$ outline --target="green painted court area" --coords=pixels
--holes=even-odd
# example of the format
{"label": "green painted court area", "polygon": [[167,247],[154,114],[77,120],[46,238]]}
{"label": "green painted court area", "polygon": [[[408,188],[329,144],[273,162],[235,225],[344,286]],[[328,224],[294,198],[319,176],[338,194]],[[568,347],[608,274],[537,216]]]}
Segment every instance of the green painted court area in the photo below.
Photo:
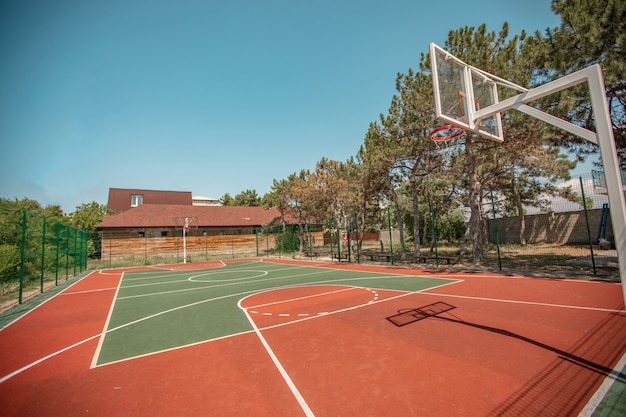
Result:
{"label": "green painted court area", "polygon": [[253,330],[251,323],[238,305],[239,300],[253,294],[290,287],[324,285],[333,285],[407,292],[414,292],[450,283],[454,280],[393,274],[385,274],[310,266],[287,265],[264,262],[240,262],[224,264],[220,267],[194,271],[157,270],[124,273],[112,310],[97,361],[97,366],[152,353],[230,336]]}

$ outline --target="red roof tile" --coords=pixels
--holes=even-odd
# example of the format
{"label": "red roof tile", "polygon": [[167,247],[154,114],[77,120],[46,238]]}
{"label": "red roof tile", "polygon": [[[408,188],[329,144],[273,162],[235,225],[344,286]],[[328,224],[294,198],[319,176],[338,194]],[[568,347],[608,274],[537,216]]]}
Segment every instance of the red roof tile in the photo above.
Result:
{"label": "red roof tile", "polygon": [[141,204],[163,204],[192,205],[192,193],[187,191],[171,191],[153,190],[131,189],[109,188],[108,207],[115,212],[120,212],[131,208],[131,195],[141,195],[143,200]]}
{"label": "red roof tile", "polygon": [[259,207],[237,206],[193,206],[144,204],[130,209],[119,214],[111,216],[104,216],[103,221],[95,226],[98,229],[116,228],[159,227],[176,227],[176,218],[187,217],[196,217],[198,221],[198,227],[240,227],[265,225],[280,217],[280,213],[276,208],[266,209]]}

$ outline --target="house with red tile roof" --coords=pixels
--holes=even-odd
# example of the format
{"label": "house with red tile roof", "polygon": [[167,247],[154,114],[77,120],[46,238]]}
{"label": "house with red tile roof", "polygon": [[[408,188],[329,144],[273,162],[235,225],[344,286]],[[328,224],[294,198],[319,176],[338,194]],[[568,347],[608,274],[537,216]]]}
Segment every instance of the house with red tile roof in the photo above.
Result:
{"label": "house with red tile roof", "polygon": [[170,256],[182,253],[183,237],[186,251],[190,253],[208,254],[209,248],[213,252],[231,252],[237,246],[238,251],[244,249],[255,254],[255,249],[258,245],[258,235],[267,226],[282,225],[284,220],[292,224],[294,219],[282,219],[280,212],[275,208],[266,209],[262,207],[242,206],[198,206],[182,204],[142,204],[125,210],[118,214],[104,217],[101,223],[94,227],[102,233],[101,259],[110,259],[142,256],[146,258],[157,255]]}

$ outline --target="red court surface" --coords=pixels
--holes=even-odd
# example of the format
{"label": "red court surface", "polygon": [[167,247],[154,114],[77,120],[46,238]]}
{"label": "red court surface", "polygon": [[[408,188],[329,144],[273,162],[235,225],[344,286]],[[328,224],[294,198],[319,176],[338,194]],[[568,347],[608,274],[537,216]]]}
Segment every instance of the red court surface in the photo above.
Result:
{"label": "red court surface", "polygon": [[[255,416],[548,416],[577,415],[626,351],[626,317],[619,283],[582,280],[546,279],[479,273],[431,271],[376,267],[380,272],[450,277],[461,281],[421,292],[408,293],[386,290],[327,285],[279,289],[250,295],[239,302],[258,330],[98,367],[91,367],[120,279],[120,272],[93,273],[12,324],[0,331],[0,408],[2,416]],[[389,317],[435,303],[444,303],[453,309],[396,327]],[[341,267],[367,270],[361,264]]]}

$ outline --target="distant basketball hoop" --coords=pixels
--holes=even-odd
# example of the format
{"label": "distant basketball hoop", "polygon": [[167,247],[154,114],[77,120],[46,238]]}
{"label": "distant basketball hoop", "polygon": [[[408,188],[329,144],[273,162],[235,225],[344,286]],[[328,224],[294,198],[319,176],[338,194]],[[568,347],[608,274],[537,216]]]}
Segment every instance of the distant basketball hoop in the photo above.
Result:
{"label": "distant basketball hoop", "polygon": [[183,245],[183,263],[187,263],[187,243],[186,238],[191,228],[198,228],[198,217],[175,217],[174,220],[176,229],[182,229]]}

